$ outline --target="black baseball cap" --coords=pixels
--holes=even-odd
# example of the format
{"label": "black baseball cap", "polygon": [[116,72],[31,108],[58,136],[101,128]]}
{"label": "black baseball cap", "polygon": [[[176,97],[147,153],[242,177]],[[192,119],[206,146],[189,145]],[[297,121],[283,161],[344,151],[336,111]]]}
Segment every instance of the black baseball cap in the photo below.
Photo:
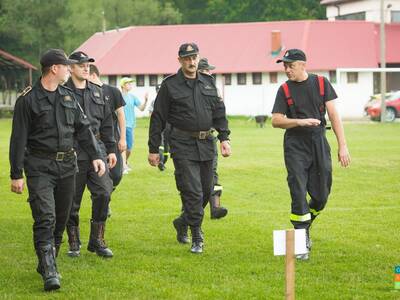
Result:
{"label": "black baseball cap", "polygon": [[287,50],[282,58],[277,60],[276,63],[287,62],[302,61],[306,61],[306,56],[304,52],[302,50],[298,49],[291,49]]}
{"label": "black baseball cap", "polygon": [[215,68],[215,66],[209,64],[208,59],[206,58],[201,58],[198,65],[198,69],[201,70],[214,70]]}
{"label": "black baseball cap", "polygon": [[69,65],[77,63],[77,61],[68,58],[64,51],[61,49],[48,49],[42,56],[40,60],[40,63],[42,67],[51,67],[49,66],[60,64],[65,65]]}
{"label": "black baseball cap", "polygon": [[179,47],[179,51],[178,53],[179,57],[184,57],[197,54],[199,53],[199,49],[197,45],[194,43],[184,43]]}
{"label": "black baseball cap", "polygon": [[85,53],[81,51],[77,51],[73,53],[69,56],[69,58],[78,62],[75,63],[80,63],[95,62],[95,59],[91,58]]}

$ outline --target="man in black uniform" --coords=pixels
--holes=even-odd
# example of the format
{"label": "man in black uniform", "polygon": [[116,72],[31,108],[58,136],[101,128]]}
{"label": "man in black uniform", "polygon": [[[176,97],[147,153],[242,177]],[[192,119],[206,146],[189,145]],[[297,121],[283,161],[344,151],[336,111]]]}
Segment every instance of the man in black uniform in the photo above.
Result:
{"label": "man in black uniform", "polygon": [[79,171],[76,177],[76,191],[69,218],[67,225],[69,248],[68,255],[72,257],[76,257],[80,255],[79,215],[79,210],[86,184],[91,194],[92,204],[92,211],[89,243],[87,248],[90,252],[94,252],[101,257],[112,257],[113,253],[107,246],[104,239],[105,226],[109,201],[113,186],[113,183],[110,176],[109,169],[114,167],[116,163],[116,143],[114,137],[114,131],[112,122],[112,115],[109,107],[105,102],[102,91],[100,87],[88,81],[89,75],[89,63],[94,62],[94,59],[88,57],[85,53],[79,51],[71,54],[69,58],[78,62],[71,65],[71,76],[66,85],[73,90],[77,99],[87,116],[99,145],[102,152],[102,159],[106,162],[108,159],[108,167],[104,176],[100,178],[94,175],[94,171],[89,162],[87,153],[79,147],[77,147],[78,161],[78,167]]}
{"label": "man in black uniform", "polygon": [[[272,126],[286,129],[284,140],[284,150],[285,162],[288,174],[287,180],[292,200],[292,206],[290,219],[295,229],[306,229],[308,249],[311,250],[311,242],[309,234],[309,228],[316,217],[325,207],[331,189],[332,179],[332,172],[330,147],[325,136],[326,126],[325,114],[327,110],[338,144],[338,159],[343,167],[347,167],[351,161],[345,138],[343,127],[333,101],[337,96],[332,86],[326,78],[312,74],[306,73],[306,57],[303,51],[296,49],[291,49],[286,51],[282,59],[277,60],[277,64],[283,61],[286,74],[289,80],[281,86],[277,93],[272,113]],[[309,259],[309,254],[298,255],[298,259]],[[307,192],[312,200],[307,201]]]}
{"label": "man in black uniform", "polygon": [[13,123],[10,144],[11,190],[16,193],[21,194],[24,187],[23,171],[25,172],[29,194],[28,200],[31,208],[34,221],[33,228],[33,235],[34,245],[39,262],[36,270],[42,275],[45,291],[61,288],[56,264],[56,259],[69,213],[74,193],[75,183],[75,176],[77,169],[74,139],[78,141],[80,146],[88,153],[97,176],[102,176],[105,171],[105,166],[102,160],[100,151],[87,119],[79,108],[72,92],[69,88],[59,85],[67,79],[69,74],[68,65],[74,61],[68,60],[63,50],[57,49],[49,49],[41,58],[42,76],[31,90],[27,88],[17,100],[14,109]]}
{"label": "man in black uniform", "polygon": [[218,130],[222,156],[227,157],[231,153],[228,124],[226,117],[224,104],[218,95],[214,79],[210,76],[197,72],[199,58],[197,45],[193,43],[188,43],[180,46],[178,59],[181,67],[177,73],[165,79],[162,84],[156,99],[153,112],[151,116],[149,134],[149,163],[153,166],[157,166],[159,162],[159,146],[161,142],[161,134],[167,121],[171,126],[170,139],[170,151],[175,167],[175,177],[177,188],[180,192],[184,210],[181,216],[174,220],[173,224],[177,232],[177,240],[181,243],[188,243],[186,232],[187,226],[190,226],[192,237],[191,253],[203,253],[203,235],[201,229],[204,211],[202,205],[204,201],[209,199],[213,185],[213,179],[212,166],[214,154],[214,143],[211,128]]}
{"label": "man in black uniform", "polygon": [[[103,83],[100,79],[100,73],[96,65],[90,63],[89,79],[92,83],[96,84],[102,88],[104,98],[110,109],[112,113],[113,119],[114,135],[115,139],[118,143],[118,151],[116,151],[117,162],[115,166],[110,170],[110,175],[113,181],[113,192],[120,182],[122,178],[123,172],[123,161],[121,153],[126,150],[127,145],[126,142],[126,136],[125,117],[124,110],[125,102],[119,89],[110,85]],[[108,213],[108,217],[112,216],[111,215],[111,210],[109,204]]]}
{"label": "man in black uniform", "polygon": [[[216,136],[214,139],[215,143],[214,148],[215,150],[213,162],[213,167],[214,185],[212,194],[209,200],[210,204],[210,213],[211,219],[217,219],[222,218],[226,216],[228,212],[228,210],[220,205],[220,198],[222,194],[223,186],[219,182],[219,177],[217,172],[218,164],[218,157],[217,140]],[[198,68],[199,72],[207,74],[211,76],[212,72],[211,71],[215,69],[216,66],[210,65],[207,58],[201,58],[199,62]],[[207,207],[206,206],[208,202],[203,203],[203,207]]]}

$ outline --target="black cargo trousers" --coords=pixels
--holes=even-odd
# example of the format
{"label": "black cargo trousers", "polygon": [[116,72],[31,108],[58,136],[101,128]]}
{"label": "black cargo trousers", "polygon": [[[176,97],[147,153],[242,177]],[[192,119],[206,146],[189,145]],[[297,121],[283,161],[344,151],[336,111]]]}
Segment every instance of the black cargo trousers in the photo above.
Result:
{"label": "black cargo trousers", "polygon": [[26,178],[29,196],[28,200],[30,205],[34,221],[33,228],[33,238],[35,249],[51,244],[58,247],[61,243],[63,233],[68,220],[71,206],[75,192],[75,177],[77,169],[75,156],[61,161],[57,161],[53,159],[39,158],[28,154],[25,159],[24,165],[27,176]]}
{"label": "black cargo trousers", "polygon": [[185,159],[178,159],[174,158],[173,160],[175,169],[175,177],[177,189],[180,193],[183,209],[182,216],[186,224],[194,227],[201,226],[204,214],[203,203],[207,203],[211,196],[211,193],[213,189],[213,160],[200,161]]}
{"label": "black cargo trousers", "polygon": [[84,191],[87,186],[91,194],[92,206],[92,213],[91,220],[95,222],[105,222],[107,218],[107,214],[110,198],[113,188],[113,182],[110,175],[106,160],[103,159],[106,165],[106,172],[103,176],[99,177],[95,171],[90,160],[78,160],[78,167],[79,171],[76,176],[76,190],[73,201],[67,226],[79,226],[79,212]]}
{"label": "black cargo trousers", "polygon": [[[325,128],[319,127],[314,130],[292,132],[287,129],[284,139],[284,157],[288,175],[287,180],[290,191],[292,201],[291,206],[291,215],[290,220],[296,229],[309,228],[312,222],[324,208],[327,202],[330,193],[332,182],[332,166],[330,148],[325,135]],[[307,193],[311,197],[310,202],[307,201]]]}

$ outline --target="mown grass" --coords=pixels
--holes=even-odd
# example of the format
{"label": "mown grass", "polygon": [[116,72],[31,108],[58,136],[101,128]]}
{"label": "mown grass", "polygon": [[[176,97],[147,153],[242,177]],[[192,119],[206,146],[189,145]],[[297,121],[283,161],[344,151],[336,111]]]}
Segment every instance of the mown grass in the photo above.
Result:
{"label": "mown grass", "polygon": [[[175,187],[172,162],[167,163],[167,170],[162,173],[147,164],[147,141],[148,119],[139,120],[136,132],[136,145],[132,160],[133,171],[124,177],[121,184],[113,195],[112,206],[113,215],[109,221],[106,233],[107,240],[115,255],[111,260],[101,259],[90,253],[83,246],[81,257],[73,260],[66,256],[67,245],[63,244],[57,264],[63,276],[61,290],[49,294],[42,292],[41,278],[35,271],[36,260],[32,244],[32,219],[25,191],[22,197],[9,192],[8,144],[11,120],[0,120],[0,186],[1,190],[0,211],[0,238],[1,244],[0,267],[0,298],[24,299],[30,298],[81,299],[284,299],[284,257],[273,257],[272,230],[292,227],[288,219],[290,203],[283,160],[282,145],[283,130],[272,129],[269,123],[265,129],[256,128],[255,124],[243,118],[231,119],[233,155],[230,159],[220,159],[219,174],[224,187],[222,203],[230,209],[227,218],[220,220],[210,220],[207,209],[203,227],[206,237],[205,252],[201,255],[191,255],[189,247],[177,244],[171,222],[180,209],[180,200]],[[395,265],[400,265],[399,219],[400,211],[400,124],[346,123],[345,128],[353,161],[350,168],[342,169],[334,161],[334,185],[327,207],[311,229],[314,245],[310,261],[296,263],[296,299],[400,299],[400,291],[393,290],[393,270]],[[86,192],[81,213],[81,235],[85,247],[87,242],[90,213],[90,198]],[[328,132],[334,158],[337,147],[333,132]]]}

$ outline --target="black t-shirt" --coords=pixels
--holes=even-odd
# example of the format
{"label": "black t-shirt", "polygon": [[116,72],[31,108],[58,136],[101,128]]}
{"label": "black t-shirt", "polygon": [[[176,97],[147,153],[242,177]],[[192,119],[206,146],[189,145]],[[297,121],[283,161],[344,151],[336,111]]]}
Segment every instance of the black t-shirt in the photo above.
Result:
{"label": "black t-shirt", "polygon": [[108,103],[112,112],[114,112],[121,107],[126,105],[121,93],[118,88],[111,86],[107,84],[103,84],[102,86],[104,98],[105,98],[106,103]]}
{"label": "black t-shirt", "polygon": [[85,88],[81,89],[79,88],[75,88],[74,90],[75,94],[77,97],[77,99],[82,108],[85,107],[84,102],[84,96]]}
{"label": "black t-shirt", "polygon": [[[324,76],[324,95],[323,100],[320,92],[318,78],[316,74],[309,74],[308,78],[304,81],[298,82],[288,80],[287,82],[290,93],[293,100],[297,118],[300,119],[313,118],[322,120],[325,116],[321,116],[320,107],[325,102],[336,99],[337,95],[334,89],[328,80]],[[281,86],[277,93],[272,113],[280,113],[285,115],[289,118],[294,118],[291,115],[282,86]]]}

